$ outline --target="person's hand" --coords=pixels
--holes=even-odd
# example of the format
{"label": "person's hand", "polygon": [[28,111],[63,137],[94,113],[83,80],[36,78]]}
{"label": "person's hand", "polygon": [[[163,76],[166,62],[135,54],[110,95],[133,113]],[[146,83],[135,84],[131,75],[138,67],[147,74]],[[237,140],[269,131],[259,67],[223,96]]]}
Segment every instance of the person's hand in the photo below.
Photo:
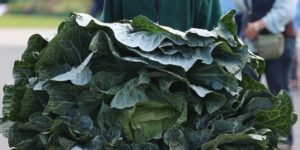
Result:
{"label": "person's hand", "polygon": [[259,30],[258,31],[256,26],[255,28],[255,23],[248,23],[247,27],[246,28],[245,33],[246,37],[253,41],[254,40],[256,39],[258,34]]}
{"label": "person's hand", "polygon": [[263,20],[259,20],[259,21],[248,23],[247,27],[245,31],[245,33],[246,37],[247,37],[251,40],[253,41],[254,40],[257,38],[259,31],[260,31],[265,28],[265,24],[264,24]]}

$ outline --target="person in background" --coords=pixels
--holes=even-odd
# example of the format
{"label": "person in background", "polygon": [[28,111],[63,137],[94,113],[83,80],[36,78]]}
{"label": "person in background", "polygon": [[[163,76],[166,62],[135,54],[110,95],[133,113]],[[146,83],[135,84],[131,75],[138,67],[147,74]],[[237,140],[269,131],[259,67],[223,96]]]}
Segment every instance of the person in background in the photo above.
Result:
{"label": "person in background", "polygon": [[217,26],[218,21],[221,16],[221,8],[218,0],[104,0],[104,7],[102,15],[100,20],[104,22],[112,22],[119,21],[123,19],[132,19],[139,15],[143,15],[147,17],[153,21],[162,25],[168,26],[178,30],[185,31],[191,28],[199,28],[206,29],[210,30]]}
{"label": "person in background", "polygon": [[8,0],[0,0],[0,16],[1,16],[5,13],[6,13],[8,9],[7,2],[8,4]]}
{"label": "person in background", "polygon": [[[282,56],[276,59],[266,60],[266,65],[265,72],[268,86],[271,92],[275,95],[277,95],[281,89],[285,90],[289,92],[289,84],[290,78],[292,71],[292,66],[294,61],[296,57],[295,40],[295,33],[293,27],[292,21],[295,13],[297,0],[251,0],[246,2],[248,2],[248,6],[250,6],[249,21],[246,28],[245,33],[246,37],[251,40],[254,41],[259,34],[271,34],[282,33],[284,34],[285,42],[284,52]],[[293,142],[292,134],[287,141],[287,149],[291,149]]]}
{"label": "person in background", "polygon": [[296,11],[295,17],[294,21],[295,19],[294,23],[295,29],[298,33],[300,30],[300,1],[298,0]]}
{"label": "person in background", "polygon": [[103,0],[94,0],[92,6],[91,11],[90,15],[91,13],[91,16],[96,17],[100,16],[102,12],[103,8]]}
{"label": "person in background", "polygon": [[299,31],[300,27],[300,1],[298,1],[296,14],[294,20],[294,26],[297,34],[296,47],[296,60],[294,61],[292,70],[290,86],[292,90],[293,88],[294,90],[298,89],[299,85],[298,76],[298,66],[299,60],[298,55],[297,53],[300,48],[300,29]]}

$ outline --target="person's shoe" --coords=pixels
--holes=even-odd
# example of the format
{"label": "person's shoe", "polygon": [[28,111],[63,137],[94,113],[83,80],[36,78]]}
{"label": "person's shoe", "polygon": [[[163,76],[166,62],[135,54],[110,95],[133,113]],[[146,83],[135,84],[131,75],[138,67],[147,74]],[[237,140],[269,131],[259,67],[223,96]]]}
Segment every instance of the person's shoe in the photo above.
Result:
{"label": "person's shoe", "polygon": [[7,4],[0,4],[0,16],[1,16],[5,13],[6,13],[8,9]]}
{"label": "person's shoe", "polygon": [[292,150],[292,146],[287,144],[282,143],[278,144],[278,148],[277,146],[278,150]]}
{"label": "person's shoe", "polygon": [[291,90],[297,90],[299,86],[299,83],[297,79],[294,79],[290,81],[290,86]]}
{"label": "person's shoe", "polygon": [[75,146],[70,149],[72,150],[85,150],[79,146]]}

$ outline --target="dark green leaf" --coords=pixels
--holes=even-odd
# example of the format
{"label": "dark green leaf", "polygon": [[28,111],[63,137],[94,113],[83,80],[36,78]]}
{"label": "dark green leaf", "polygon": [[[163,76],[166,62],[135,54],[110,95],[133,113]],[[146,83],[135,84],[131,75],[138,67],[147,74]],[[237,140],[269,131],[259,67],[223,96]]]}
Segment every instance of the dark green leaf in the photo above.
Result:
{"label": "dark green leaf", "polygon": [[259,112],[256,117],[256,125],[260,127],[269,128],[273,130],[279,134],[283,136],[288,136],[290,133],[291,128],[293,124],[297,121],[297,117],[296,116],[293,112],[293,107],[290,96],[286,92],[282,91],[281,91],[276,98],[276,100],[275,105],[271,108],[259,111]]}
{"label": "dark green leaf", "polygon": [[187,150],[187,146],[188,148],[186,141],[185,136],[184,138],[184,134],[180,129],[174,128],[173,129],[169,129],[166,133],[165,131],[163,138],[165,143],[169,146],[170,150]]}
{"label": "dark green leaf", "polygon": [[220,22],[219,20],[218,27],[212,32],[214,32],[219,36],[224,39],[233,47],[237,47],[239,43],[237,35],[237,26],[234,19],[234,16],[236,12],[235,10],[231,10],[231,11],[221,17]]}
{"label": "dark green leaf", "polygon": [[85,85],[90,82],[90,81],[92,77],[92,72],[87,65],[88,65],[89,62],[94,53],[92,53],[88,55],[88,56],[78,67],[74,67],[69,71],[62,74],[58,75],[51,79],[53,81],[71,81],[73,84],[78,85]]}
{"label": "dark green leaf", "polygon": [[200,83],[204,84],[207,86],[211,87],[215,90],[217,90],[226,89],[230,94],[235,95],[239,93],[240,89],[238,84],[237,79],[228,73],[222,68],[219,66],[215,64],[210,65],[206,65],[198,63],[194,67],[189,70],[188,74],[188,78],[191,82],[192,83],[198,83],[196,84],[200,85]]}
{"label": "dark green leaf", "polygon": [[[246,147],[246,148],[250,146],[254,148],[253,149],[261,150],[265,150],[267,147],[266,141],[266,137],[261,135],[253,134],[242,134],[236,133],[238,134],[223,134],[219,135],[216,139],[209,141],[206,143],[204,143],[201,147],[202,150],[214,150],[223,144],[234,143],[239,144],[240,146],[239,150],[242,147]],[[241,145],[245,144],[244,145],[244,146]]]}
{"label": "dark green leaf", "polygon": [[27,118],[21,118],[19,115],[19,113],[21,109],[21,102],[23,98],[27,88],[25,87],[20,87],[10,86],[6,85],[5,87],[4,85],[4,89],[3,106],[3,115],[5,116],[9,119],[13,121],[17,120],[22,121],[20,120],[25,121],[23,120]]}
{"label": "dark green leaf", "polygon": [[249,58],[248,53],[248,48],[245,46],[240,47],[235,49],[231,49],[226,43],[222,42],[223,43],[219,44],[213,52],[214,61],[219,65],[222,66],[224,66],[228,72],[234,75],[237,79],[242,80],[242,76],[241,72],[244,67],[246,64]]}
{"label": "dark green leaf", "polygon": [[50,112],[57,113],[55,114],[60,114],[64,112],[67,109],[73,108],[77,106],[77,102],[76,100],[77,98],[80,94],[83,89],[83,87],[81,87],[74,85],[66,83],[62,83],[50,82],[44,86],[45,92],[46,90],[49,95],[49,100],[47,105],[44,110],[44,114],[48,114]]}
{"label": "dark green leaf", "polygon": [[223,107],[227,100],[225,96],[221,94],[216,93],[212,93],[210,94],[209,94],[203,99],[206,106],[207,112],[211,114],[218,110],[222,107]]}
{"label": "dark green leaf", "polygon": [[139,80],[136,78],[127,82],[123,88],[118,91],[112,100],[111,105],[111,107],[119,109],[122,109],[135,106],[137,103],[148,100],[148,99],[145,93],[145,89],[141,88],[138,85]]}
{"label": "dark green leaf", "polygon": [[27,130],[32,130],[40,132],[44,131],[50,128],[50,127],[52,123],[52,119],[50,117],[41,115],[42,114],[37,113],[32,115],[31,115],[28,122],[24,124],[20,125],[19,126],[20,129]]}
{"label": "dark green leaf", "polygon": [[30,115],[35,113],[36,112],[41,112],[43,110],[43,106],[41,104],[38,100],[37,97],[37,93],[30,88],[27,88],[25,93],[24,94],[23,98],[21,102],[21,108],[19,114],[20,117],[25,118],[29,118]]}
{"label": "dark green leaf", "polygon": [[17,147],[20,143],[21,145],[23,141],[24,142],[28,140],[30,140],[34,137],[35,133],[36,132],[29,132],[25,130],[21,130],[18,128],[18,124],[15,124],[11,126],[9,130],[9,135],[8,140],[10,148],[11,147]]}
{"label": "dark green leaf", "polygon": [[[211,64],[213,60],[211,54],[211,53],[213,50],[219,43],[214,43],[209,46],[205,47],[198,47],[194,49],[191,48],[187,50],[188,52],[182,52],[183,54],[177,53],[176,53],[172,55],[166,55],[162,52],[158,50],[151,52],[146,52],[136,49],[129,48],[130,50],[135,52],[142,57],[143,57],[152,61],[157,62],[163,65],[172,65],[176,66],[181,67],[186,71],[188,71],[198,60],[202,60],[203,63],[207,64]],[[189,56],[182,55],[188,53],[189,51]],[[179,49],[178,51],[183,51]]]}
{"label": "dark green leaf", "polygon": [[76,142],[69,140],[65,138],[59,138],[58,140],[62,148],[66,150],[70,150],[72,147],[76,145]]}
{"label": "dark green leaf", "polygon": [[64,73],[70,70],[75,66],[79,66],[89,54],[91,51],[88,50],[90,42],[95,34],[94,31],[95,30],[83,28],[77,25],[75,21],[75,17],[70,17],[64,24],[59,31],[55,37],[50,41],[45,49],[41,53],[40,57],[35,66],[37,73],[41,80],[50,79],[56,76]]}
{"label": "dark green leaf", "polygon": [[107,99],[107,95],[106,97],[103,93],[91,91],[84,91],[77,97],[78,107],[79,110],[81,114],[89,114],[98,111],[103,101],[103,100]]}

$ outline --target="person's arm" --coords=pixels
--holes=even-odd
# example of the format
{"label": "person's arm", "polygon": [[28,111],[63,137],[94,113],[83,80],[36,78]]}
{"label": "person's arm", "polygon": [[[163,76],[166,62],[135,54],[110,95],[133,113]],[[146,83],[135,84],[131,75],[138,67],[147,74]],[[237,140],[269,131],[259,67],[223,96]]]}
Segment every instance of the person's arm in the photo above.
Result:
{"label": "person's arm", "polygon": [[217,24],[222,14],[220,5],[219,0],[196,0],[197,5],[199,5],[200,6],[198,10],[196,12],[194,26],[196,28],[206,29],[210,30],[217,26]]}
{"label": "person's arm", "polygon": [[297,9],[296,8],[296,13],[294,21],[295,30],[298,32],[299,32],[300,26],[300,1],[298,0]]}
{"label": "person's arm", "polygon": [[280,0],[276,0],[271,10],[261,19],[255,22],[248,23],[248,25],[245,32],[246,36],[252,40],[254,40],[259,32],[260,31],[264,29],[267,29],[272,33],[276,34],[284,31],[285,27],[293,18],[296,8],[296,4],[297,0],[290,0],[286,1]]}
{"label": "person's arm", "polygon": [[101,21],[110,23],[113,22],[119,21],[123,19],[122,10],[122,0],[104,0],[103,7],[103,11],[100,18]]}
{"label": "person's arm", "polygon": [[271,10],[266,16],[262,18],[263,23],[264,21],[265,26],[270,32],[275,33],[279,33],[284,31],[286,25],[293,19],[296,9],[297,4],[297,0],[276,0]]}

